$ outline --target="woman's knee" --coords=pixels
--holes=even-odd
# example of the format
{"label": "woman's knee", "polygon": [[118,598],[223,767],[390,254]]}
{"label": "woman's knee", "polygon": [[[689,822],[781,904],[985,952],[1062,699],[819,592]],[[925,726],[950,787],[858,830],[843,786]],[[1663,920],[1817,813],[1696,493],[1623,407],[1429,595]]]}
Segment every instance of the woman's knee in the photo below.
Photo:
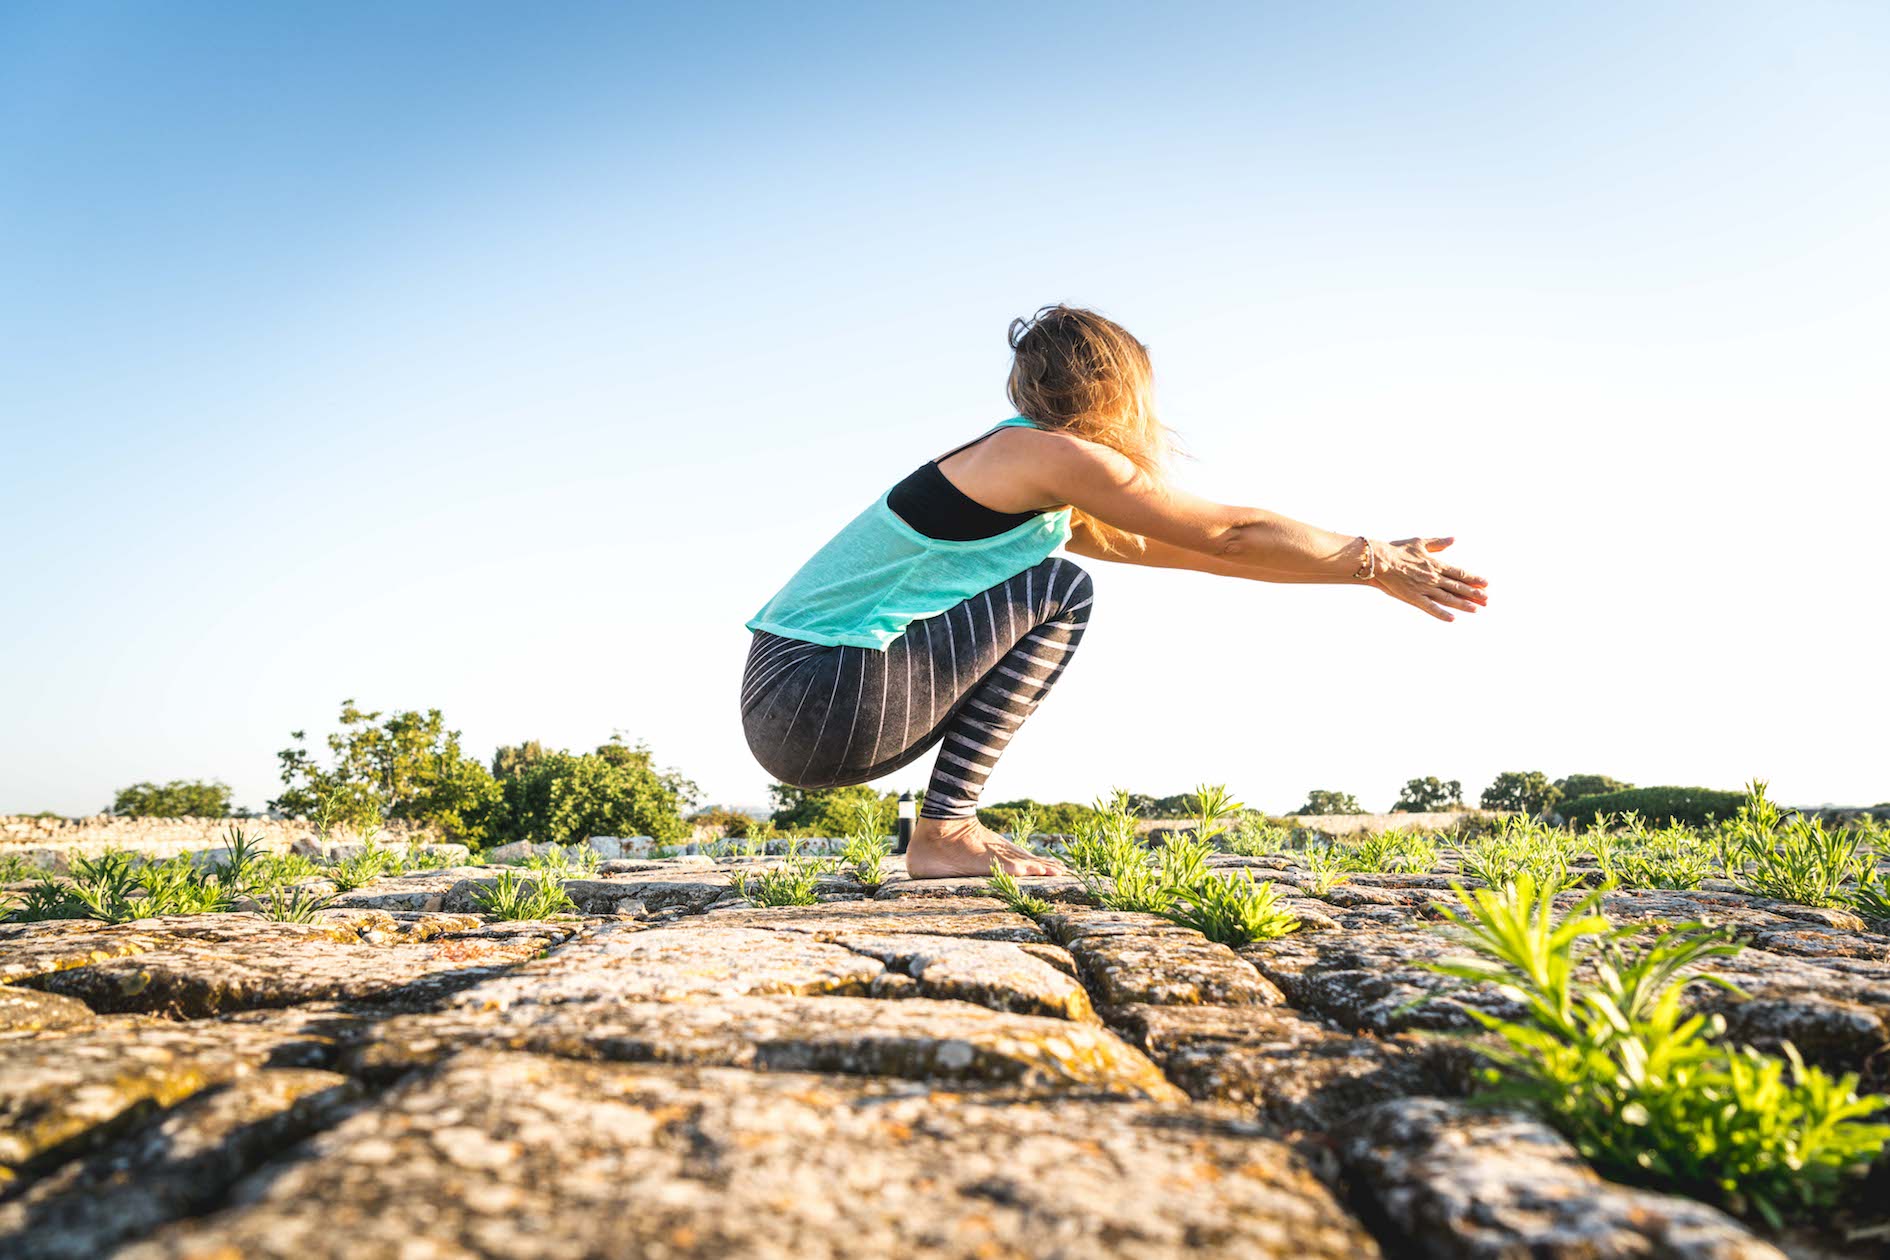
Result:
{"label": "woman's knee", "polygon": [[1048,596],[1047,618],[1051,620],[1087,620],[1093,598],[1093,581],[1089,572],[1081,566],[1060,556],[1043,562],[1047,566]]}

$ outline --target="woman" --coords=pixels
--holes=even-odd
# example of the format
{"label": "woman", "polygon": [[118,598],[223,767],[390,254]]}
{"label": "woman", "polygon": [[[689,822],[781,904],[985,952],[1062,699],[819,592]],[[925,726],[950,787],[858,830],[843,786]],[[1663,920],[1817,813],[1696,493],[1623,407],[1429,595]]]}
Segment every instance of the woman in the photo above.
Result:
{"label": "woman", "polygon": [[1367,584],[1445,621],[1486,604],[1485,580],[1433,559],[1452,538],[1381,541],[1329,532],[1264,510],[1213,503],[1169,485],[1162,474],[1169,434],[1155,416],[1147,350],[1123,328],[1093,312],[1058,305],[1011,324],[1008,396],[1019,414],[912,472],[829,541],[756,616],[740,702],[749,746],[764,768],[785,783],[813,789],[865,783],[940,747],[906,857],[910,876],[1063,874],[1063,867],[1014,845],[979,824],[975,812],[984,782],[1016,731],[1057,681],[1083,634],[1091,605],[1090,575],[1057,550],[1089,558],[1277,582]]}

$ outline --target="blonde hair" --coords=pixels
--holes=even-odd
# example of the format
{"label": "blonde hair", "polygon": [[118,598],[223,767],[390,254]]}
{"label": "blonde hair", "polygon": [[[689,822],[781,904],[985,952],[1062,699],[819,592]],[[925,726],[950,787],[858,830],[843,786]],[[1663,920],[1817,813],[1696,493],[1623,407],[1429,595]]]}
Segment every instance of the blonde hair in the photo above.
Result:
{"label": "blonde hair", "polygon": [[[1160,478],[1173,438],[1155,414],[1151,363],[1145,346],[1118,324],[1093,311],[1059,304],[1042,307],[1031,318],[1012,320],[1007,338],[1014,355],[1006,392],[1017,412],[1044,428],[1064,431],[1118,451],[1150,477]],[[1072,523],[1084,526],[1107,552],[1143,551],[1146,540],[1075,510]]]}

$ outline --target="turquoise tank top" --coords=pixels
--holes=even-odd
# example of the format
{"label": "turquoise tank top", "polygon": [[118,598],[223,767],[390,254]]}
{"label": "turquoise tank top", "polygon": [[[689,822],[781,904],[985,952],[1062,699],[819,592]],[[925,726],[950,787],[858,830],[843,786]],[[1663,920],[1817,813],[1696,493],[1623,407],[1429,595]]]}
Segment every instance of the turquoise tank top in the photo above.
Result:
{"label": "turquoise tank top", "polygon": [[[816,644],[886,649],[913,622],[933,617],[1039,563],[1071,538],[1070,509],[1041,513],[1012,529],[989,538],[963,541],[933,539],[913,529],[892,511],[884,494],[821,548],[745,626]],[[990,431],[1033,424],[1020,415],[1004,421]]]}

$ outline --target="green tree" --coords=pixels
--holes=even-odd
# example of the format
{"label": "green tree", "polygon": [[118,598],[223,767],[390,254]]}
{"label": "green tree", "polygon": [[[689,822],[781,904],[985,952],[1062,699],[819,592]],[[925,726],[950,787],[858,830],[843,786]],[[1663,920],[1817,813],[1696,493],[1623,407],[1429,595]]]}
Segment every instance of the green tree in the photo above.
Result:
{"label": "green tree", "polygon": [[1462,805],[1462,789],[1460,780],[1443,781],[1434,776],[1408,780],[1393,808],[1393,812],[1432,812]]}
{"label": "green tree", "polygon": [[141,782],[118,791],[108,812],[123,817],[197,817],[222,818],[230,815],[231,788],[223,783],[194,780],[174,780],[163,784]]}
{"label": "green tree", "polygon": [[819,836],[837,837],[845,835],[852,820],[856,803],[880,800],[897,801],[895,793],[878,793],[866,785],[852,785],[827,789],[808,789],[777,783],[770,787],[771,804],[775,807],[771,820],[779,829],[793,829]]}
{"label": "green tree", "polygon": [[1578,774],[1555,780],[1554,785],[1563,801],[1570,801],[1583,797],[1630,790],[1634,785],[1605,775],[1591,774]]}
{"label": "green tree", "polygon": [[397,711],[387,716],[358,708],[353,700],[345,700],[339,716],[340,729],[325,740],[333,763],[323,767],[308,749],[304,731],[291,732],[295,745],[277,753],[285,791],[269,805],[287,815],[369,831],[387,818],[433,825],[455,838],[479,846],[495,838],[503,821],[502,792],[481,763],[462,754],[459,731],[446,730],[440,710]]}
{"label": "green tree", "polygon": [[662,844],[685,841],[691,830],[682,813],[693,801],[696,786],[673,771],[660,772],[653,767],[651,751],[642,744],[632,747],[615,738],[592,753],[548,752],[520,764],[518,771],[499,782],[503,793],[506,836],[535,842],[574,843],[596,836],[648,835]]}
{"label": "green tree", "polygon": [[1072,835],[1083,824],[1098,816],[1092,807],[1072,802],[1041,804],[1029,798],[1003,802],[978,809],[979,820],[986,826],[994,830],[1008,832],[1021,812],[1034,811],[1037,818],[1037,832],[1055,835]]}
{"label": "green tree", "polygon": [[499,747],[495,753],[491,765],[491,774],[499,780],[515,776],[526,766],[542,758],[545,754],[541,742],[535,739],[524,741],[517,746],[507,745]]}
{"label": "green tree", "polygon": [[1542,813],[1552,808],[1561,798],[1561,792],[1539,771],[1523,772],[1507,771],[1500,773],[1481,795],[1479,804],[1486,809],[1518,811],[1533,815]]}
{"label": "green tree", "polygon": [[1357,814],[1365,812],[1352,794],[1324,789],[1314,789],[1309,792],[1307,802],[1294,813],[1300,815]]}

